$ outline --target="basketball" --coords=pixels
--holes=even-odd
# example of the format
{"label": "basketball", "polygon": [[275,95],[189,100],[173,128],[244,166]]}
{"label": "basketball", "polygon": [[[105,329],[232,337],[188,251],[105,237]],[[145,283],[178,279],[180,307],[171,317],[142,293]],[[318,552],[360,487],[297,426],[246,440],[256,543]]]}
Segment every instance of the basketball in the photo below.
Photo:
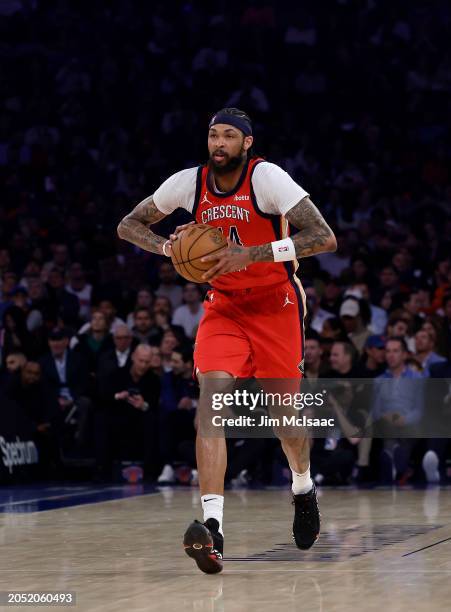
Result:
{"label": "basketball", "polygon": [[227,242],[220,229],[204,224],[195,224],[180,232],[176,241],[172,243],[171,258],[176,271],[189,282],[202,283],[206,281],[201,277],[205,272],[215,265],[216,261],[204,262],[200,261],[202,257],[216,253],[227,246]]}

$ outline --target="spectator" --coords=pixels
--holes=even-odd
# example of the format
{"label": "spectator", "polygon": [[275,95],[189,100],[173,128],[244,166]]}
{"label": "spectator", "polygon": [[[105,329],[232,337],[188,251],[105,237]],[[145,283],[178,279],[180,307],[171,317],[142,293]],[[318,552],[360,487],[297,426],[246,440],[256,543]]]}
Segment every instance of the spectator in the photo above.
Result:
{"label": "spectator", "polygon": [[384,482],[391,482],[394,467],[398,479],[405,480],[409,477],[409,465],[411,454],[416,439],[409,437],[410,428],[420,422],[423,412],[423,388],[418,384],[405,383],[401,384],[393,384],[393,380],[410,380],[421,379],[422,375],[405,366],[408,355],[406,343],[402,337],[394,337],[387,340],[386,351],[387,370],[375,380],[381,381],[375,388],[371,414],[376,423],[376,435],[384,437],[384,448],[381,458],[381,464],[382,478]]}
{"label": "spectator", "polygon": [[71,339],[71,348],[77,347],[77,350],[83,357],[90,373],[94,375],[97,368],[99,356],[103,353],[113,348],[112,337],[108,330],[108,324],[105,316],[101,311],[97,310],[92,313],[89,328],[85,333],[79,334]]}
{"label": "spectator", "polygon": [[346,330],[348,337],[360,354],[363,352],[363,348],[367,339],[370,335],[370,332],[364,323],[361,311],[361,304],[358,299],[348,297],[342,304],[340,308],[340,317]]}
{"label": "spectator", "polygon": [[387,333],[388,337],[399,337],[403,338],[406,343],[407,347],[410,352],[415,352],[415,347],[414,339],[408,335],[409,331],[409,323],[407,318],[401,315],[400,317],[396,312],[389,319],[387,326]]}
{"label": "spectator", "polygon": [[365,343],[364,351],[356,368],[356,376],[362,378],[374,378],[379,376],[386,370],[385,357],[385,342],[382,336],[374,335],[368,337]]}
{"label": "spectator", "polygon": [[172,369],[172,354],[174,350],[179,344],[177,338],[172,330],[167,330],[163,335],[161,340],[159,350],[160,348],[161,361],[164,372],[170,372]]}
{"label": "spectator", "polygon": [[414,332],[421,328],[423,323],[423,319],[420,315],[421,305],[422,304],[421,299],[420,290],[416,290],[404,296],[402,302],[402,306],[405,311],[409,314],[412,319]]}
{"label": "spectator", "polygon": [[[194,447],[195,434],[194,419],[198,396],[198,387],[193,378],[193,359],[192,348],[174,350],[172,354],[172,367],[171,371],[164,373],[162,380],[161,397],[160,436],[160,451],[165,464],[157,482],[171,483],[175,481],[176,474],[173,466],[178,461],[182,461],[187,458],[184,449],[189,442]],[[191,464],[191,471],[195,466]]]}
{"label": "spectator", "polygon": [[30,361],[24,363],[22,367],[13,372],[7,388],[7,395],[18,403],[25,412],[34,425],[37,431],[44,433],[50,429],[50,421],[51,405],[46,397],[45,390],[41,381],[41,367],[39,363]]}
{"label": "spectator", "polygon": [[134,319],[132,331],[134,337],[139,343],[146,344],[159,344],[163,333],[161,329],[155,325],[154,320],[149,309],[146,307],[138,307],[134,313]]}
{"label": "spectator", "polygon": [[78,298],[72,293],[66,290],[64,286],[64,276],[60,270],[53,268],[49,272],[47,283],[48,304],[46,320],[55,326],[60,322],[68,326],[76,328],[79,322],[80,304]]}
{"label": "spectator", "polygon": [[[113,333],[119,325],[120,326],[125,325],[124,321],[120,318],[116,316],[117,312],[116,308],[111,300],[107,299],[104,299],[99,302],[97,306],[97,310],[101,312],[105,317],[107,324],[109,333]],[[90,328],[90,322],[87,322],[82,326],[78,332],[80,334],[86,333]]]}
{"label": "spectator", "polygon": [[130,368],[120,368],[114,378],[110,381],[109,392],[105,398],[108,402],[109,441],[111,457],[126,460],[133,460],[144,461],[147,475],[156,477],[158,467],[158,455],[156,422],[160,390],[160,383],[158,377],[150,371],[151,363],[151,348],[146,345],[138,345],[132,355],[132,362]]}
{"label": "spectator", "polygon": [[127,326],[131,329],[134,324],[134,315],[137,308],[146,308],[152,311],[153,303],[153,296],[149,288],[141,287],[143,288],[139,289],[136,297],[136,301],[134,310],[128,314],[126,322]]}
{"label": "spectator", "polygon": [[162,361],[160,349],[158,346],[150,346],[151,352],[151,361],[150,370],[160,378],[162,377],[163,373]]}
{"label": "spectator", "polygon": [[184,304],[175,309],[172,321],[174,325],[182,327],[187,338],[193,339],[195,336],[195,332],[204,313],[204,309],[201,300],[201,292],[199,286],[193,283],[187,283],[183,289],[183,296]]}
{"label": "spectator", "polygon": [[434,351],[435,345],[433,334],[421,328],[415,335],[415,358],[427,376],[428,375],[430,366],[436,363],[446,362],[446,359]]}
{"label": "spectator", "polygon": [[91,312],[91,307],[92,285],[87,282],[85,277],[85,273],[81,264],[76,262],[69,267],[69,281],[65,288],[70,293],[74,295],[78,299],[79,307],[79,317],[85,321],[89,319]]}
{"label": "spectator", "polygon": [[161,262],[159,270],[159,286],[155,292],[156,296],[168,298],[173,309],[174,309],[181,305],[183,296],[182,287],[176,283],[176,273],[174,268],[170,262]]}
{"label": "spectator", "polygon": [[34,354],[35,344],[33,338],[27,328],[26,323],[26,315],[18,306],[10,306],[5,311],[3,315],[2,330],[0,330],[0,349],[3,360],[12,352],[21,351],[28,357],[32,357]]}
{"label": "spectator", "polygon": [[137,343],[134,341],[132,331],[125,324],[121,325],[118,325],[113,333],[114,349],[103,352],[99,357],[98,371],[103,373],[107,370],[114,376],[115,371],[120,368],[129,367],[131,364],[131,356]]}
{"label": "spectator", "polygon": [[55,268],[59,269],[64,276],[69,263],[69,253],[67,245],[63,243],[56,243],[51,246],[51,248],[53,255],[52,259],[44,264],[42,268],[42,274],[44,279],[47,279],[50,271]]}
{"label": "spectator", "polygon": [[341,301],[341,294],[342,290],[337,280],[333,277],[329,277],[325,283],[324,290],[320,303],[320,307],[327,312],[329,312],[338,317]]}
{"label": "spectator", "polygon": [[75,425],[74,437],[80,445],[84,442],[85,431],[91,407],[91,401],[89,397],[89,383],[87,363],[81,352],[69,349],[70,332],[66,329],[55,328],[50,332],[48,342],[50,351],[40,359],[43,381],[47,395],[52,403],[58,407],[54,418],[58,434],[61,438],[68,426]]}
{"label": "spectator", "polygon": [[325,310],[320,306],[319,298],[314,287],[310,286],[311,287],[305,287],[305,291],[307,304],[307,315],[310,321],[309,325],[313,330],[319,334],[322,332],[324,321],[334,316],[332,313]]}
{"label": "spectator", "polygon": [[355,348],[350,342],[335,342],[333,343],[330,355],[330,362],[331,370],[327,373],[327,377],[332,378],[352,378],[356,377],[356,373],[354,365],[357,355]]}
{"label": "spectator", "polygon": [[312,329],[307,331],[305,335],[305,351],[304,355],[305,371],[305,377],[308,379],[316,379],[324,374],[324,367],[322,364],[322,355],[323,351],[321,345],[321,339],[318,333]]}

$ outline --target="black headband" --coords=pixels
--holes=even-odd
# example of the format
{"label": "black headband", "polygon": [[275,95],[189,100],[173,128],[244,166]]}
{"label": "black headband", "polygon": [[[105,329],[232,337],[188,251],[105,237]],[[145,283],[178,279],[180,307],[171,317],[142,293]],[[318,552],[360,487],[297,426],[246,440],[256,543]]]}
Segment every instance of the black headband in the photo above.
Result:
{"label": "black headband", "polygon": [[223,113],[219,112],[213,116],[209,124],[209,128],[217,124],[226,124],[231,125],[236,128],[242,131],[245,136],[252,136],[252,127],[250,121],[243,117],[222,112]]}

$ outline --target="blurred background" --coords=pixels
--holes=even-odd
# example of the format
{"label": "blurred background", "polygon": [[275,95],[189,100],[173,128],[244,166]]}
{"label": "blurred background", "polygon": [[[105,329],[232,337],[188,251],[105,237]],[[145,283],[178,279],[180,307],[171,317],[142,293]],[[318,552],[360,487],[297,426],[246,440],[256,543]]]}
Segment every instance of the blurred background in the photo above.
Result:
{"label": "blurred background", "polygon": [[[2,91],[0,121],[0,477],[2,482],[55,479],[196,484],[194,416],[198,391],[192,377],[192,347],[206,289],[183,281],[168,262],[118,239],[115,228],[120,219],[175,171],[205,162],[208,118],[226,105],[242,108],[253,118],[256,152],[286,169],[309,193],[337,234],[338,252],[302,260],[298,273],[308,296],[305,367],[307,377],[390,377],[397,366],[412,377],[451,378],[451,179],[450,175],[451,7],[446,1],[328,0],[321,2],[211,1],[207,9],[195,2],[4,0],[0,4],[0,82]],[[403,440],[401,424],[390,442],[373,439],[314,440],[311,464],[317,484],[445,482],[451,475],[448,439]],[[274,440],[230,440],[227,482],[232,486],[288,483],[291,476]],[[164,236],[185,217],[182,211],[163,221],[156,230]],[[427,418],[427,401],[409,420]],[[410,405],[400,407],[408,424]]]}

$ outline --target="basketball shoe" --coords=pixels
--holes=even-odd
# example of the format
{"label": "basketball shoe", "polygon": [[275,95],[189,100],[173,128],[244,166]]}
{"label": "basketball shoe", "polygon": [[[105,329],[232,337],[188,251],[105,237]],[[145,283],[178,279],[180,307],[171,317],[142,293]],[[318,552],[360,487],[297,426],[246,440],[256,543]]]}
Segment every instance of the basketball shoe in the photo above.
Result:
{"label": "basketball shoe", "polygon": [[313,484],[312,490],[305,494],[293,495],[293,504],[295,508],[293,526],[293,538],[298,548],[304,550],[310,549],[319,537],[320,529],[320,514],[317,500],[317,496],[315,484]]}
{"label": "basketball shoe", "polygon": [[215,518],[210,518],[204,523],[195,520],[188,528],[184,536],[183,543],[186,554],[195,560],[200,570],[208,574],[212,574],[221,572],[223,568],[223,551],[224,539],[222,534],[218,532],[219,524]]}

